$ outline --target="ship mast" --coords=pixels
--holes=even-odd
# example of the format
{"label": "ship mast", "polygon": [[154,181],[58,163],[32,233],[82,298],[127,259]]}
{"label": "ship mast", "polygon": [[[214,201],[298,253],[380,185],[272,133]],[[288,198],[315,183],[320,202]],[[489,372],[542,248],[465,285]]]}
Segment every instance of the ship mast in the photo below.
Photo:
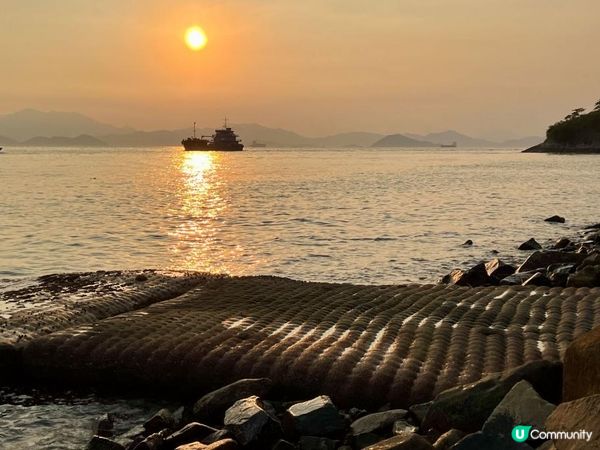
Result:
{"label": "ship mast", "polygon": [[194,128],[193,135],[195,139],[196,137],[196,122],[194,122]]}
{"label": "ship mast", "polygon": [[225,115],[224,122],[224,128],[227,128],[227,118]]}

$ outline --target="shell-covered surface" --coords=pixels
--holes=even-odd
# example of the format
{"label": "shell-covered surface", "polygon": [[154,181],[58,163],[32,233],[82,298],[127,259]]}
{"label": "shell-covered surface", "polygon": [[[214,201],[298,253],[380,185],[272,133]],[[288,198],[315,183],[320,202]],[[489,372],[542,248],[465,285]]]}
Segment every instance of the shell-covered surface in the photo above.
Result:
{"label": "shell-covered surface", "polygon": [[271,277],[214,277],[171,300],[159,301],[147,307],[35,338],[24,347],[23,360],[26,373],[38,379],[90,385],[134,386],[150,392],[165,389],[198,393],[240,378],[269,376],[279,386],[299,394],[328,393],[337,404],[374,407],[386,404],[396,407],[428,400],[445,388],[478,380],[488,374],[540,359],[558,360],[574,338],[600,324],[600,288],[495,287],[473,288],[439,285],[371,286],[303,282]]}

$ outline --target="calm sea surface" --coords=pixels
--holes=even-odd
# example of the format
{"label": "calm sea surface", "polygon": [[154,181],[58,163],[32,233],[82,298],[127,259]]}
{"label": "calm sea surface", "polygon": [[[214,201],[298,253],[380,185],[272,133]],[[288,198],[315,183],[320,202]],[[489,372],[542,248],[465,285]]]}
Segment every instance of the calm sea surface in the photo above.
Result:
{"label": "calm sea surface", "polygon": [[[573,233],[579,226],[599,220],[600,158],[593,156],[562,156],[520,153],[515,150],[424,150],[380,149],[298,150],[261,149],[235,153],[186,152],[170,147],[147,149],[9,149],[0,158],[0,278],[6,279],[58,272],[106,269],[161,268],[185,269],[236,274],[272,274],[307,280],[345,281],[365,283],[392,283],[432,281],[451,268],[492,256],[491,249],[509,259],[519,255],[514,246],[531,236],[542,241]],[[567,226],[544,223],[543,218],[556,213],[568,217]],[[468,238],[476,243],[471,249],[460,246]]]}
{"label": "calm sea surface", "polygon": [[[393,283],[433,281],[452,268],[492,257],[492,249],[508,260],[525,258],[514,246],[532,236],[542,241],[576,233],[581,226],[599,220],[600,157],[522,154],[517,151],[358,149],[320,150],[254,150],[241,153],[187,153],[177,148],[133,149],[10,149],[0,157],[0,288],[46,273],[106,269],[165,268],[246,274],[272,274],[307,280],[346,281],[365,283]],[[153,404],[94,399],[43,402],[10,392],[0,395],[0,448],[83,448],[90,437],[94,421],[105,412],[117,414],[122,431],[147,417],[158,407]],[[567,225],[548,224],[542,220],[553,213],[568,217]],[[476,244],[467,249],[460,245],[469,238]]]}

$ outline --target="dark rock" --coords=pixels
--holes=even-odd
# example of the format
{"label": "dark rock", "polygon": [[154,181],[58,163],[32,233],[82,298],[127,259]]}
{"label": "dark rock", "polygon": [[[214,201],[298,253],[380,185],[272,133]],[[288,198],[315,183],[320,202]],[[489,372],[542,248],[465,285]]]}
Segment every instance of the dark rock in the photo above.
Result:
{"label": "dark rock", "polygon": [[554,264],[547,267],[547,278],[551,282],[553,286],[558,286],[565,287],[569,276],[574,271],[576,266],[573,264]]}
{"label": "dark rock", "polygon": [[593,266],[596,265],[600,265],[600,252],[596,251],[594,251],[586,256],[584,260],[581,262],[580,267],[583,267],[591,265]]}
{"label": "dark rock", "polygon": [[352,407],[347,411],[349,416],[353,420],[355,420],[366,415],[367,415],[367,411],[363,409]]}
{"label": "dark rock", "polygon": [[523,286],[552,286],[552,282],[542,273],[540,272],[536,272],[538,273],[535,273],[529,278],[522,283]]}
{"label": "dark rock", "polygon": [[515,273],[515,267],[509,264],[507,264],[497,258],[496,258],[485,264],[487,273],[489,276],[500,280]]}
{"label": "dark rock", "polygon": [[558,223],[565,223],[565,218],[557,215],[552,215],[554,216],[549,217],[544,220],[545,222]]}
{"label": "dark rock", "polygon": [[452,450],[532,450],[532,447],[525,443],[518,443],[509,436],[503,437],[492,435],[488,435],[481,432],[476,432],[465,437],[452,447]]}
{"label": "dark rock", "polygon": [[564,366],[563,397],[565,401],[569,401],[588,396],[600,394],[600,348],[600,327],[597,327],[592,330],[576,338],[568,347],[564,356]]}
{"label": "dark rock", "polygon": [[366,448],[368,450],[432,450],[433,448],[431,444],[423,437],[415,433],[403,433],[379,442]]}
{"label": "dark rock", "polygon": [[389,436],[382,436],[378,434],[372,433],[364,433],[353,438],[353,443],[355,448],[362,449],[369,446],[377,443]]}
{"label": "dark rock", "polygon": [[523,380],[515,384],[494,410],[483,426],[482,430],[484,434],[503,436],[510,436],[513,427],[518,424],[526,424],[538,429],[543,429],[546,419],[552,412],[556,406],[541,398],[539,395],[528,382]]}
{"label": "dark rock", "polygon": [[205,395],[195,403],[193,410],[193,414],[196,420],[200,422],[205,422],[213,424],[222,422],[223,417],[226,410],[237,401],[251,396],[264,397],[268,394],[272,386],[272,380],[265,378],[260,378],[256,379],[242,379]]}
{"label": "dark rock", "polygon": [[233,435],[229,430],[223,429],[222,430],[218,430],[210,434],[206,437],[202,439],[201,440],[200,442],[204,444],[209,445],[219,441],[233,437]]}
{"label": "dark rock", "polygon": [[594,224],[586,227],[583,229],[587,230],[600,229],[600,223],[596,223],[598,224]]}
{"label": "dark rock", "polygon": [[96,435],[104,437],[113,437],[114,420],[114,416],[109,413],[105,413],[98,421],[96,427]]}
{"label": "dark rock", "polygon": [[272,450],[295,450],[296,446],[293,444],[285,440],[281,439],[282,440],[277,441],[273,447],[272,446]]}
{"label": "dark rock", "polygon": [[439,437],[432,446],[437,450],[445,450],[449,449],[458,442],[465,436],[465,433],[459,430],[455,429],[451,429]]}
{"label": "dark rock", "polygon": [[521,244],[518,248],[520,250],[538,250],[542,249],[542,246],[533,238],[532,238],[527,241]]}
{"label": "dark rock", "polygon": [[567,287],[595,287],[600,286],[600,265],[588,265],[578,270],[574,273],[570,275],[567,280]]}
{"label": "dark rock", "polygon": [[148,280],[148,277],[144,274],[139,274],[135,277],[135,281],[138,282],[144,282]]}
{"label": "dark rock", "polygon": [[174,427],[175,423],[174,417],[168,409],[165,408],[160,410],[153,416],[142,425],[148,434],[157,433],[164,429],[169,429]]}
{"label": "dark rock", "polygon": [[162,449],[164,442],[165,434],[167,433],[161,432],[157,432],[159,433],[154,433],[148,436],[134,447],[134,450],[158,450]]}
{"label": "dark rock", "polygon": [[441,279],[443,283],[461,286],[469,286],[473,287],[494,284],[494,280],[488,276],[485,264],[482,262],[465,271],[459,269],[455,269]]}
{"label": "dark rock", "polygon": [[420,424],[422,423],[427,413],[433,402],[431,401],[425,403],[417,404],[410,406],[408,411],[411,416]]}
{"label": "dark rock", "polygon": [[326,436],[344,431],[347,425],[344,418],[333,404],[328,396],[323,395],[305,402],[295,404],[289,408],[286,413],[286,422],[298,435],[317,436]]}
{"label": "dark rock", "polygon": [[556,241],[556,242],[553,247],[555,249],[563,249],[571,245],[571,240],[565,237],[563,237]]}
{"label": "dark rock", "polygon": [[353,422],[350,427],[353,436],[357,436],[363,434],[388,429],[390,432],[395,421],[405,418],[408,412],[407,410],[401,409],[395,409],[382,412],[373,413],[360,418]]}
{"label": "dark rock", "polygon": [[279,423],[264,410],[263,403],[256,395],[236,402],[225,412],[224,424],[226,429],[231,431],[237,441],[244,446],[265,436],[274,434],[275,430],[279,427]]}
{"label": "dark rock", "polygon": [[414,433],[418,432],[418,427],[415,426],[404,420],[399,420],[395,421],[392,427],[392,433],[395,434],[399,434],[407,432]]}
{"label": "dark rock", "polygon": [[584,260],[585,256],[580,254],[556,251],[536,251],[529,256],[517,270],[517,273],[532,271],[538,269],[546,270],[547,267],[554,264],[578,264]]}
{"label": "dark rock", "polygon": [[200,441],[213,433],[217,432],[218,430],[203,424],[197,422],[193,422],[184,426],[184,427],[165,438],[164,442],[165,448],[174,448],[183,444],[196,441]]}
{"label": "dark rock", "polygon": [[472,246],[473,245],[473,241],[469,239],[469,240],[466,241],[461,245],[467,247],[469,246]]}
{"label": "dark rock", "polygon": [[455,428],[468,432],[474,432],[480,430],[485,422],[496,407],[517,382],[524,380],[528,381],[543,398],[553,403],[557,403],[560,399],[560,392],[562,384],[562,363],[540,360],[531,362],[502,373],[493,374],[475,383],[455,387],[442,392],[434,399],[433,403],[426,416],[421,428],[425,429],[434,428],[442,432]]}
{"label": "dark rock", "polygon": [[92,437],[85,450],[125,450],[125,448],[120,444],[109,439],[105,437],[95,435],[97,436]]}
{"label": "dark rock", "polygon": [[594,395],[560,404],[547,419],[545,429],[550,430],[573,432],[583,430],[592,433],[590,441],[572,440],[556,440],[554,443],[557,450],[597,449],[600,448],[600,414],[600,395]]}
{"label": "dark rock", "polygon": [[340,442],[338,441],[322,437],[310,436],[302,436],[299,441],[300,447],[301,450],[335,450]]}
{"label": "dark rock", "polygon": [[531,272],[516,273],[502,279],[499,284],[502,285],[520,285],[536,273],[536,271],[529,271]]}

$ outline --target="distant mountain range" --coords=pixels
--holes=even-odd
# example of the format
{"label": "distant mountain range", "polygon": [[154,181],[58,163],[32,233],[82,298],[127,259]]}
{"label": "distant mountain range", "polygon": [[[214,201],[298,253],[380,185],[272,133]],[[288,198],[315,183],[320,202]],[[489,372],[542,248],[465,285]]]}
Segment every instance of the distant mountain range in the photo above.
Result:
{"label": "distant mountain range", "polygon": [[[100,122],[78,113],[70,112],[44,112],[31,109],[0,116],[0,146],[16,145],[33,146],[77,146],[138,147],[179,145],[182,139],[192,134],[192,127],[173,130],[142,131],[126,127],[118,127]],[[534,136],[502,142],[494,142],[465,135],[452,130],[424,135],[407,133],[387,135],[368,132],[352,132],[320,137],[307,137],[285,129],[271,128],[256,124],[233,124],[232,126],[247,145],[254,141],[263,143],[270,147],[302,147],[325,148],[354,146],[363,147],[435,147],[456,142],[458,147],[485,148],[525,148],[542,142],[544,138]],[[214,131],[214,127],[197,128],[197,135],[211,135]]]}

